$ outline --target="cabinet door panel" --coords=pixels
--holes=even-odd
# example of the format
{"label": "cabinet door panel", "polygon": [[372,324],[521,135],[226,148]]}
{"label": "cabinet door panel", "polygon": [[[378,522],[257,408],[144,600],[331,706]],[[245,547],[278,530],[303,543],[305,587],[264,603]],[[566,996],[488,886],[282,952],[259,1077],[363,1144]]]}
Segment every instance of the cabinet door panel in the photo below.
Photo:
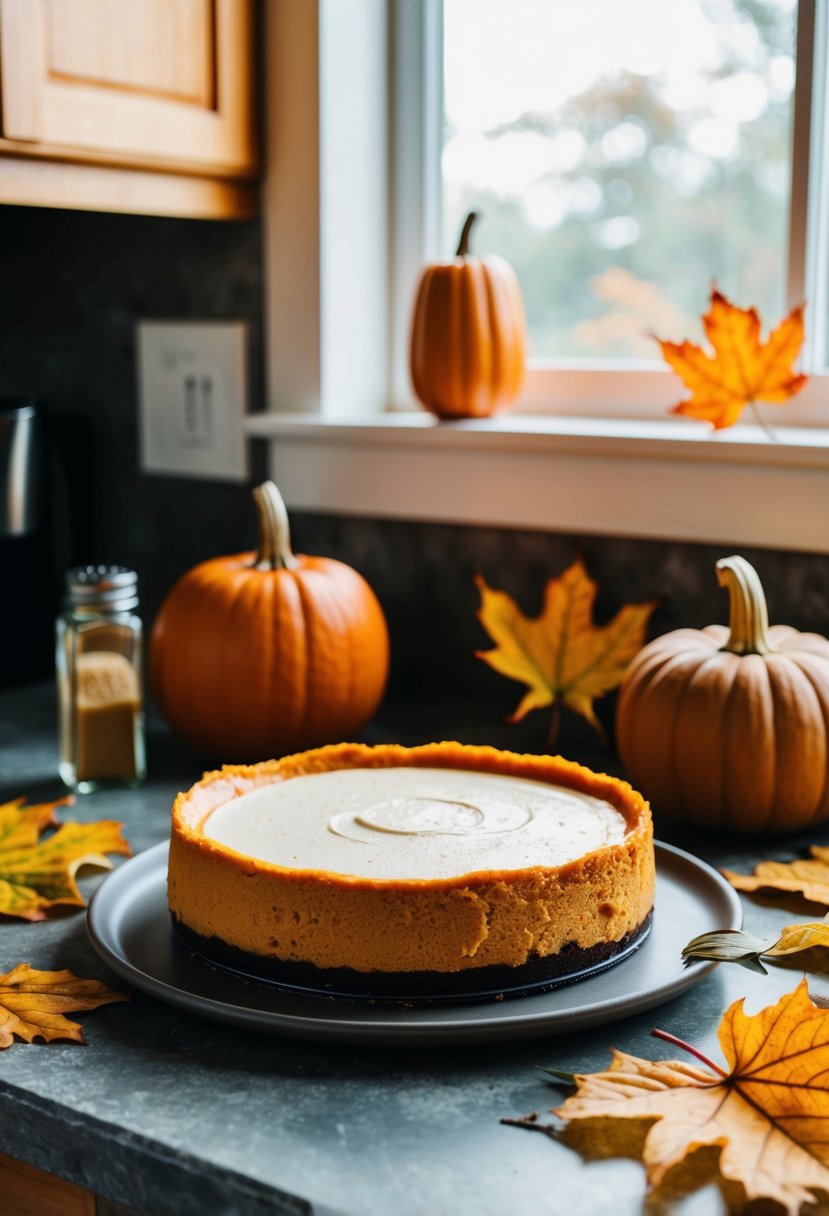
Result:
{"label": "cabinet door panel", "polygon": [[87,153],[90,160],[106,160],[107,153],[159,163],[189,163],[208,172],[246,173],[255,167],[252,97],[252,0],[0,0],[0,54],[2,58],[3,135],[6,139],[62,146]]}
{"label": "cabinet door panel", "polygon": [[214,108],[215,98],[213,3],[206,0],[109,0],[101,21],[101,0],[46,0],[48,64],[51,77],[155,95]]}

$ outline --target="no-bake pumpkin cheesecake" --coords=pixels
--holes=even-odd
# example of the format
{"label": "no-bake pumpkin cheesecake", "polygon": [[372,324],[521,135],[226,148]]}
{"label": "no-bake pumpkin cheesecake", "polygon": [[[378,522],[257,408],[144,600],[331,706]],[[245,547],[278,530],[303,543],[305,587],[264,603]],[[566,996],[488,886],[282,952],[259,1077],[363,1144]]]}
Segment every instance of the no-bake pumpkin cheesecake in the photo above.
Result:
{"label": "no-bake pumpkin cheesecake", "polygon": [[419,747],[336,745],[252,766],[229,767],[207,775],[174,803],[168,886],[169,907],[183,940],[208,960],[286,984],[338,993],[411,999],[490,993],[533,987],[613,960],[643,938],[650,923],[654,889],[653,834],[648,803],[625,783],[564,760],[444,743]]}

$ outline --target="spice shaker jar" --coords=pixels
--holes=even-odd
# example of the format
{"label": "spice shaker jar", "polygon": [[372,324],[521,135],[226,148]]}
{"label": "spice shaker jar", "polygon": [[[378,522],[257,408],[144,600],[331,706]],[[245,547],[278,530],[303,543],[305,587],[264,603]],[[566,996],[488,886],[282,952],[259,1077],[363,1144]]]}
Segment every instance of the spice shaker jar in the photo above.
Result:
{"label": "spice shaker jar", "polygon": [[142,682],[142,624],[135,612],[138,606],[137,573],[119,565],[92,565],[69,570],[63,610],[56,623],[56,664],[59,710],[59,773],[66,786],[84,793],[106,786],[135,785],[145,776]]}

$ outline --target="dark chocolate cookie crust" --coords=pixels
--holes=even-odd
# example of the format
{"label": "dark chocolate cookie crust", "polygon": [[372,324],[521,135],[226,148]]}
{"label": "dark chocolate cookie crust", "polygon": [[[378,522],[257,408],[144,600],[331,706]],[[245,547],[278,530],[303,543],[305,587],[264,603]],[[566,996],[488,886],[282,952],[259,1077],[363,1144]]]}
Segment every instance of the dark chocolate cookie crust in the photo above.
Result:
{"label": "dark chocolate cookie crust", "polygon": [[218,967],[249,979],[328,998],[337,997],[354,1001],[388,1001],[414,1003],[501,999],[549,989],[584,978],[620,962],[643,943],[651,928],[652,912],[635,929],[617,941],[581,948],[572,943],[566,945],[556,954],[542,958],[535,956],[519,967],[498,965],[470,968],[455,972],[420,971],[414,972],[363,972],[348,968],[321,969],[310,963],[289,962],[244,951],[215,937],[203,938],[173,917],[174,929],[184,946],[208,965]]}

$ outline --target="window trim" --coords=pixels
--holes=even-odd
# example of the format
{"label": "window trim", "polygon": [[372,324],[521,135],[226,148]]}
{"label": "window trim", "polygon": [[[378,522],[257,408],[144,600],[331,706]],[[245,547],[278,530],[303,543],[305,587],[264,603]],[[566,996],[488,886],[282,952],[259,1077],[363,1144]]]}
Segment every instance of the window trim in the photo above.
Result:
{"label": "window trim", "polygon": [[775,444],[753,426],[738,425],[711,439],[704,424],[688,420],[644,420],[514,416],[444,424],[423,412],[400,412],[382,417],[324,419],[311,415],[273,413],[247,416],[247,435],[268,441],[271,473],[292,508],[326,513],[532,529],[580,535],[626,536],[719,544],[724,552],[740,545],[829,554],[829,431],[791,428]]}
{"label": "window trim", "polygon": [[787,300],[790,308],[812,296],[807,271],[807,249],[811,246],[813,234],[809,225],[814,222],[820,176],[813,171],[816,164],[820,164],[819,130],[822,125],[817,100],[819,94],[825,57],[818,55],[816,40],[816,0],[799,0],[796,45],[796,69],[792,142],[792,168],[790,180],[790,201],[787,289]]}

